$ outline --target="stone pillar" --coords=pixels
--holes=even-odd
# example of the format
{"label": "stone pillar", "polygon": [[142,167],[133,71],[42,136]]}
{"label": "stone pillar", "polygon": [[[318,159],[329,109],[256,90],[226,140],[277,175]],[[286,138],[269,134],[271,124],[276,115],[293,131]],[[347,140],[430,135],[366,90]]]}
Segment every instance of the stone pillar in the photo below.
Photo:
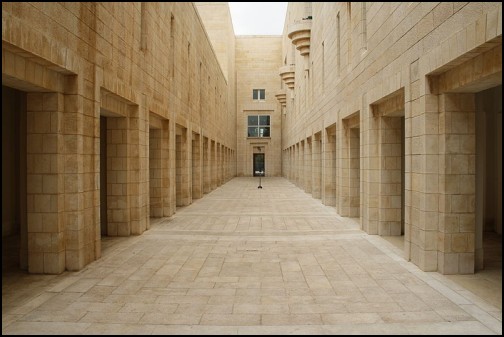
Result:
{"label": "stone pillar", "polygon": [[151,128],[149,131],[149,169],[150,181],[149,185],[150,199],[150,217],[163,217],[163,180],[162,157],[162,129],[155,129]]}
{"label": "stone pillar", "polygon": [[[59,93],[28,93],[27,98],[27,221],[28,243],[28,272],[34,273],[59,274],[65,270],[65,209],[79,209],[83,203],[82,194],[76,193],[65,200],[64,194],[65,160],[70,159],[63,155],[65,146],[63,132],[63,119],[64,97]],[[75,155],[74,169],[77,174],[79,167],[79,161]],[[74,147],[82,146],[82,143],[75,143]]]}
{"label": "stone pillar", "polygon": [[379,215],[378,234],[387,236],[394,235],[401,235],[402,215],[402,202],[401,198],[402,192],[402,142],[403,138],[401,117],[390,117],[382,116],[380,119],[379,137],[380,141],[380,172],[379,195],[379,206],[380,210]]}
{"label": "stone pillar", "polygon": [[191,194],[192,190],[190,172],[190,162],[188,144],[188,134],[187,129],[177,125],[176,130],[176,206],[188,206],[191,202]]}
{"label": "stone pillar", "polygon": [[360,217],[360,196],[361,194],[360,187],[360,129],[359,128],[351,128],[349,134],[349,203],[349,217]]}
{"label": "stone pillar", "polygon": [[[134,112],[130,115],[135,119],[130,124],[130,126],[135,125],[135,130],[132,134],[133,140],[133,151],[134,161],[138,163],[133,165],[134,169],[134,175],[137,180],[133,180],[134,187],[131,189],[132,195],[132,234],[137,235],[141,234],[150,227],[149,212],[149,155],[148,151],[149,137],[149,113],[146,107],[146,96],[142,94],[142,105],[138,106],[132,106],[131,109]],[[138,134],[138,143],[136,144],[136,137]],[[135,152],[137,147],[138,153]],[[135,188],[137,191],[135,195]]]}
{"label": "stone pillar", "polygon": [[292,176],[291,180],[293,184],[296,184],[296,165],[296,146],[295,144],[291,146],[291,176]]}
{"label": "stone pillar", "polygon": [[339,133],[339,137],[341,146],[339,156],[339,163],[340,167],[338,171],[339,172],[338,181],[339,181],[337,202],[339,215],[350,217],[360,217],[360,131],[359,114],[351,118],[343,120]]}
{"label": "stone pillar", "polygon": [[292,147],[293,146],[289,147],[287,151],[288,153],[287,174],[288,179],[291,183],[292,181]]}
{"label": "stone pillar", "polygon": [[217,175],[216,173],[217,179],[217,186],[221,186],[223,182],[222,170],[223,166],[223,159],[222,144],[218,143],[216,144],[217,148],[217,159],[216,163]]}
{"label": "stone pillar", "polygon": [[211,176],[211,190],[212,190],[216,189],[217,185],[217,145],[215,141],[211,140],[210,152],[211,156],[210,160]]}
{"label": "stone pillar", "polygon": [[[424,271],[438,271],[438,245],[439,241],[438,226],[442,201],[439,194],[442,182],[442,167],[439,156],[439,135],[438,128],[440,124],[438,105],[438,96],[427,93],[416,100],[413,104],[411,115],[411,162],[411,187],[411,207],[407,208],[411,222],[405,227],[406,241],[409,237],[409,248],[411,261]],[[406,233],[409,228],[410,233]]]}
{"label": "stone pillar", "polygon": [[162,179],[162,189],[161,193],[163,202],[163,216],[165,217],[173,215],[175,212],[175,203],[171,191],[173,187],[174,178],[172,176],[172,169],[171,169],[173,160],[170,160],[170,124],[168,120],[164,120],[160,123],[162,123],[161,157]]}
{"label": "stone pillar", "polygon": [[439,227],[438,240],[439,244],[438,263],[438,270],[444,274],[467,274],[474,273],[475,261],[475,195],[476,189],[475,184],[476,180],[475,173],[476,147],[475,136],[475,94],[450,94],[446,93],[440,96],[440,131],[440,161],[439,190],[440,194],[439,203]]}
{"label": "stone pillar", "polygon": [[299,187],[302,189],[306,188],[305,187],[305,172],[304,174],[305,169],[305,165],[304,158],[305,160],[304,154],[305,142],[303,139],[299,144],[298,166],[299,182]]}
{"label": "stone pillar", "polygon": [[335,181],[336,175],[336,126],[334,125],[325,129],[322,146],[323,152],[323,165],[322,180],[323,178],[322,187],[323,185],[322,194],[322,200],[325,205],[332,206],[336,206],[336,179]]}
{"label": "stone pillar", "polygon": [[309,137],[306,139],[305,146],[305,156],[304,160],[305,168],[305,174],[304,178],[305,184],[305,190],[308,194],[312,192],[312,178],[311,180],[312,172],[312,139],[313,138]]}
{"label": "stone pillar", "polygon": [[207,137],[203,137],[203,192],[208,194],[211,190],[210,175],[210,169],[211,171],[210,164],[211,166],[210,157],[210,143]]}
{"label": "stone pillar", "polygon": [[66,270],[79,270],[89,263],[101,256],[99,209],[94,206],[99,206],[95,178],[99,177],[99,133],[99,115],[99,108],[91,97],[84,97],[84,85],[77,76],[68,76],[64,79],[67,93],[64,97],[64,145],[65,161],[64,165],[65,203],[65,248],[66,252],[65,264]]}
{"label": "stone pillar", "polygon": [[297,151],[298,147],[297,144],[294,144],[292,150],[292,181],[296,186],[297,184]]}
{"label": "stone pillar", "polygon": [[379,168],[380,162],[379,153],[380,155],[379,134],[379,117],[375,117],[371,112],[371,108],[363,103],[362,119],[363,136],[361,150],[362,148],[363,166],[361,169],[361,180],[363,184],[362,188],[363,192],[361,196],[363,199],[362,222],[362,229],[370,235],[378,234],[379,210],[379,194],[380,172]]}
{"label": "stone pillar", "polygon": [[312,195],[314,198],[321,199],[322,195],[321,191],[322,185],[321,177],[322,159],[322,139],[321,132],[314,134],[312,145]]}
{"label": "stone pillar", "polygon": [[144,175],[148,166],[148,161],[146,166],[144,160],[147,155],[143,149],[145,138],[143,124],[139,117],[139,106],[130,107],[129,122],[129,154],[128,158],[130,162],[128,195],[130,203],[130,222],[131,234],[139,235],[144,231],[146,227],[143,215],[143,197],[145,194],[143,190]]}
{"label": "stone pillar", "polygon": [[292,145],[290,149],[290,177],[291,182],[295,184],[295,145]]}
{"label": "stone pillar", "polygon": [[108,172],[107,177],[107,204],[108,208],[107,225],[107,236],[129,236],[131,233],[130,220],[129,195],[128,191],[129,173],[128,146],[128,140],[129,120],[125,117],[112,117],[107,119],[107,168]]}
{"label": "stone pillar", "polygon": [[193,199],[200,199],[203,195],[203,186],[202,159],[202,146],[201,135],[193,133],[192,146],[192,195]]}

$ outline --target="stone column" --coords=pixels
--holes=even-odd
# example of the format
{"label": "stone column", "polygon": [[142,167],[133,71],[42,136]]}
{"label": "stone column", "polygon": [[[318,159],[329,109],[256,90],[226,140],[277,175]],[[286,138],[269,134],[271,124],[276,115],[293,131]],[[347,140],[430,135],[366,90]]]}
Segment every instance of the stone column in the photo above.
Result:
{"label": "stone column", "polygon": [[223,157],[222,146],[220,143],[216,143],[216,171],[217,169],[216,176],[217,181],[216,185],[221,187],[222,183],[222,177]]}
{"label": "stone column", "polygon": [[217,185],[217,145],[215,141],[211,140],[210,152],[211,158],[210,156],[211,180],[211,190],[212,190],[216,189]]}
{"label": "stone column", "polygon": [[475,173],[476,147],[475,136],[475,94],[451,94],[445,93],[440,96],[440,111],[439,122],[440,145],[439,206],[439,229],[438,238],[439,242],[438,265],[439,271],[444,274],[467,274],[474,273],[475,261],[475,194],[476,190],[475,185],[476,180]]}
{"label": "stone column", "polygon": [[321,161],[322,152],[321,154],[322,146],[322,139],[321,132],[314,134],[312,145],[312,195],[314,198],[321,199],[322,194],[321,191],[322,184],[321,177],[322,159]]}
{"label": "stone column", "polygon": [[[76,193],[65,200],[64,194],[65,160],[69,159],[64,156],[63,119],[64,97],[59,93],[28,93],[27,98],[27,221],[28,243],[28,272],[34,273],[59,274],[65,270],[65,209],[79,209],[83,203],[82,194]],[[79,161],[75,154],[74,169],[77,175],[79,169]],[[83,146],[76,138],[73,147]]]}
{"label": "stone column", "polygon": [[380,160],[379,156],[380,152],[379,137],[379,117],[373,116],[370,107],[363,103],[361,122],[363,130],[362,134],[363,136],[361,149],[361,153],[363,166],[361,169],[362,195],[361,194],[363,207],[361,224],[363,230],[369,234],[378,234],[379,211],[379,206]]}
{"label": "stone column", "polygon": [[128,139],[129,121],[127,117],[116,117],[107,119],[107,190],[107,204],[108,208],[107,227],[107,236],[129,236],[131,232],[130,220],[129,195],[128,191],[129,183]]}
{"label": "stone column", "polygon": [[162,129],[155,129],[151,128],[149,131],[149,169],[150,181],[149,185],[150,199],[150,217],[163,217],[163,180],[162,157]]}
{"label": "stone column", "polygon": [[202,177],[203,176],[202,171],[202,145],[201,136],[198,134],[193,134],[192,145],[192,195],[193,199],[197,199],[201,198],[203,194]]}
{"label": "stone column", "polygon": [[304,163],[305,158],[304,155],[305,141],[303,140],[299,142],[299,146],[298,165],[298,172],[299,176],[298,177],[299,183],[299,187],[302,189],[306,188],[305,187],[305,172],[304,174],[305,168],[305,161]]}
{"label": "stone column", "polygon": [[340,133],[339,137],[341,145],[339,156],[339,165],[340,163],[338,182],[339,180],[337,202],[339,215],[350,217],[360,217],[360,139],[359,116],[358,116],[343,120],[341,124],[343,125],[340,129]]}
{"label": "stone column", "polygon": [[332,206],[336,206],[335,202],[336,190],[336,183],[335,179],[336,175],[335,173],[336,169],[336,139],[335,126],[329,127],[331,128],[326,128],[324,133],[322,146],[323,152],[323,158],[322,187],[323,185],[322,194],[322,200],[325,205]]}
{"label": "stone column", "polygon": [[305,190],[308,194],[312,192],[312,178],[311,180],[312,170],[312,138],[308,137],[305,142],[305,156],[304,160],[305,170],[305,174],[304,178],[305,184]]}
{"label": "stone column", "polygon": [[140,108],[137,106],[129,106],[129,128],[128,132],[129,144],[128,158],[130,163],[128,194],[130,205],[130,222],[131,234],[140,235],[146,228],[144,206],[145,187],[143,183],[147,180],[145,176],[148,165],[148,155],[145,150],[144,146],[147,145],[148,139],[145,135],[145,128],[144,121],[140,119]]}
{"label": "stone column", "polygon": [[190,162],[188,144],[188,134],[187,129],[177,125],[176,130],[176,206],[186,206],[190,204],[191,200],[190,195],[191,197],[192,188],[190,184],[191,180],[189,167]]}
{"label": "stone column", "polygon": [[293,163],[294,161],[293,170],[294,170],[293,175],[294,173],[293,182],[297,185],[295,186],[299,186],[299,171],[298,167],[299,163],[299,145],[298,143],[294,145],[294,154]]}
{"label": "stone column", "polygon": [[74,76],[66,76],[65,81],[66,92],[64,99],[63,130],[64,134],[65,168],[64,174],[65,188],[65,245],[66,255],[65,262],[66,270],[79,270],[89,263],[100,257],[101,253],[99,209],[94,207],[99,205],[98,200],[99,191],[95,182],[95,178],[99,177],[99,127],[99,107],[92,97],[85,97],[84,84],[80,82],[81,78]]}
{"label": "stone column", "polygon": [[211,190],[210,185],[211,185],[210,180],[210,164],[211,166],[210,157],[210,143],[207,137],[203,137],[203,192],[208,194]]}
{"label": "stone column", "polygon": [[379,206],[380,210],[379,215],[378,234],[387,236],[394,235],[401,235],[402,211],[402,203],[401,199],[402,191],[402,172],[401,168],[402,164],[402,125],[400,117],[389,117],[381,116],[380,121],[379,137],[380,141],[380,172],[379,195]]}
{"label": "stone column", "polygon": [[165,217],[173,215],[175,212],[175,202],[172,195],[171,191],[173,187],[174,178],[172,176],[172,160],[170,160],[170,123],[168,120],[164,120],[160,123],[162,123],[161,155],[162,181],[162,189],[161,193],[163,202],[163,216]]}
{"label": "stone column", "polygon": [[349,217],[360,217],[360,196],[361,194],[360,187],[360,129],[359,128],[351,128],[349,134],[349,203]]}
{"label": "stone column", "polygon": [[[439,240],[438,229],[438,223],[440,215],[441,200],[439,194],[442,182],[442,167],[439,156],[439,135],[438,128],[440,124],[437,95],[427,93],[412,102],[413,106],[411,113],[411,181],[407,187],[411,184],[411,207],[407,208],[408,213],[405,217],[410,217],[411,223],[405,226],[406,241],[409,237],[409,248],[411,261],[424,271],[438,271],[438,244]],[[406,232],[409,228],[410,233]]]}

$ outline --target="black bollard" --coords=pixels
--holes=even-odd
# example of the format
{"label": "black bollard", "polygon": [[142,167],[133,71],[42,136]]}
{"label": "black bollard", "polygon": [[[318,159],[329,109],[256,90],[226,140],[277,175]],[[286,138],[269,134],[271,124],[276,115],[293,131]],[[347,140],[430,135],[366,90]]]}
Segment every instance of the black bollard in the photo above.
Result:
{"label": "black bollard", "polygon": [[259,184],[258,189],[262,189],[263,188],[261,184],[261,178],[264,173],[264,171],[256,171],[256,172],[259,176]]}

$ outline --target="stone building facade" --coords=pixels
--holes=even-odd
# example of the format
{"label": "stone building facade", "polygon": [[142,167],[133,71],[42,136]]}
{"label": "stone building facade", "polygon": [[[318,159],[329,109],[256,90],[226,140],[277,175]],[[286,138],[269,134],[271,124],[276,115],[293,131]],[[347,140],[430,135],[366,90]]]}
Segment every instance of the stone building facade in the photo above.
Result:
{"label": "stone building facade", "polygon": [[282,66],[278,71],[287,87],[286,113],[282,123],[283,174],[327,205],[334,206],[340,215],[359,218],[363,230],[369,234],[404,236],[404,256],[425,271],[437,271],[447,274],[471,273],[482,267],[483,255],[482,237],[484,229],[502,234],[502,93],[502,5],[497,3],[449,3],[316,2],[312,3],[289,3],[283,37]]}
{"label": "stone building facade", "polygon": [[150,217],[167,217],[235,176],[251,176],[262,169],[267,176],[284,176],[346,217],[357,218],[366,234],[404,237],[404,257],[424,270],[452,274],[472,273],[483,266],[483,231],[502,232],[502,3],[397,3],[363,2],[289,3],[283,36],[235,36],[227,3],[2,3],[2,13],[2,239],[19,238],[19,265],[30,272],[55,274],[67,270],[78,270],[101,256],[101,237],[139,235],[149,228]]}
{"label": "stone building facade", "polygon": [[222,69],[193,3],[4,3],[2,9],[2,134],[9,139],[2,142],[3,181],[10,182],[2,190],[2,238],[18,232],[20,236],[20,265],[32,273],[60,273],[65,270],[78,270],[101,256],[101,235],[124,236],[140,234],[149,228],[149,217],[163,217],[173,215],[177,206],[185,206],[235,176],[236,141],[234,104],[230,99],[234,89]]}
{"label": "stone building facade", "polygon": [[281,64],[281,54],[282,46],[280,37],[264,36],[239,36],[236,40],[237,98],[237,176],[253,176],[257,170],[263,172],[265,176],[282,176],[281,155],[281,106],[276,99],[279,84],[278,69]]}

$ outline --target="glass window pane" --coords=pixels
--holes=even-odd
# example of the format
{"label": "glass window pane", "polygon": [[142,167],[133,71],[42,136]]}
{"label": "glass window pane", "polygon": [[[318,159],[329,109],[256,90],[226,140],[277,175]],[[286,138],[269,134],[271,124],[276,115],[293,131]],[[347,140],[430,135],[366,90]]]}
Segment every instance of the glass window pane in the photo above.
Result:
{"label": "glass window pane", "polygon": [[265,99],[265,89],[260,89],[259,91],[260,95],[260,99],[263,100]]}
{"label": "glass window pane", "polygon": [[258,128],[256,127],[248,127],[248,137],[256,137],[260,136],[258,134]]}
{"label": "glass window pane", "polygon": [[270,127],[260,127],[259,130],[259,136],[262,137],[270,137]]}
{"label": "glass window pane", "polygon": [[248,125],[251,126],[257,126],[258,124],[258,116],[248,116]]}
{"label": "glass window pane", "polygon": [[257,100],[258,98],[258,90],[254,89],[253,90],[253,100]]}
{"label": "glass window pane", "polygon": [[270,116],[268,115],[262,115],[264,116],[259,116],[259,125],[264,126],[269,126],[270,124]]}

